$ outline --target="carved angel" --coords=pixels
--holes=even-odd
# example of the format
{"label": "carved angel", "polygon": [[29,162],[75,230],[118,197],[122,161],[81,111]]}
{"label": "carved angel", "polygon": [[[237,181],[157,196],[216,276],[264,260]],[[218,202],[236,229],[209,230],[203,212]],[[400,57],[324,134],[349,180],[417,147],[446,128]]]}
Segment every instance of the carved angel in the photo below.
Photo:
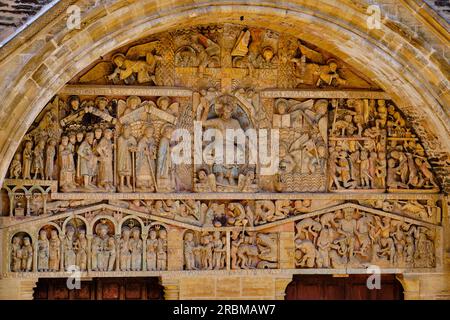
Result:
{"label": "carved angel", "polygon": [[[155,85],[159,85],[155,75],[156,72],[162,57],[156,54],[156,46],[160,43],[157,41],[131,47],[127,52],[126,55],[120,53],[113,56],[112,61],[116,67],[113,73],[107,76],[107,80],[111,80],[115,83],[123,80],[126,84],[143,83],[153,82]],[[145,56],[145,60],[141,59]]]}

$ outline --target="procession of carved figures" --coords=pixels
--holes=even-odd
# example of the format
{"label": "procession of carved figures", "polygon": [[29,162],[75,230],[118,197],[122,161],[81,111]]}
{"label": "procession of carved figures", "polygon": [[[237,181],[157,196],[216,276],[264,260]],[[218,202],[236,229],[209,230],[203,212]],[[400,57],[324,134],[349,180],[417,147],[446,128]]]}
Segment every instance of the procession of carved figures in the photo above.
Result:
{"label": "procession of carved figures", "polygon": [[436,263],[435,254],[435,231],[425,226],[417,225],[385,216],[379,216],[350,207],[304,219],[296,224],[295,255],[297,268],[325,268],[366,267],[370,265],[375,265],[383,267],[408,267],[425,268],[434,267]]}
{"label": "procession of carved figures", "polygon": [[[57,96],[33,128],[26,135],[10,166],[8,185],[27,184],[41,186],[47,186],[49,181],[57,181],[61,192],[164,192],[183,191],[206,192],[243,192],[274,191],[281,192],[304,191],[337,191],[362,189],[376,191],[409,189],[440,190],[423,148],[393,105],[385,100],[355,99],[310,99],[303,101],[292,99],[275,99],[271,127],[279,129],[280,136],[279,155],[279,167],[275,175],[258,175],[258,164],[224,164],[212,161],[208,164],[177,166],[172,161],[171,153],[175,143],[172,134],[176,128],[186,126],[186,119],[178,118],[181,108],[189,111],[173,98],[160,97],[154,101],[132,96],[125,100],[97,97],[94,102],[89,99],[80,101],[78,97],[72,96],[65,102]],[[226,129],[247,129],[251,127],[251,118],[239,104],[236,97],[227,95],[218,97],[212,104],[206,103],[204,107],[214,109],[198,113],[213,114],[202,123],[205,128],[216,128],[225,133]],[[243,154],[249,156],[249,141]],[[193,121],[186,128],[192,131]],[[111,115],[121,114],[117,119]],[[70,113],[63,117],[57,114]],[[205,151],[209,142],[204,142]]]}
{"label": "procession of carved figures", "polygon": [[[267,29],[224,24],[200,26],[163,33],[126,46],[106,55],[78,74],[62,92],[48,103],[27,132],[14,155],[0,193],[1,216],[7,221],[35,224],[29,217],[39,216],[50,223],[14,231],[8,239],[10,272],[65,272],[75,266],[83,272],[134,272],[171,270],[168,262],[178,261],[175,270],[280,269],[281,233],[261,230],[266,225],[295,224],[295,238],[290,245],[298,268],[326,268],[363,267],[373,263],[384,267],[432,268],[437,265],[437,235],[442,218],[439,186],[423,146],[401,112],[374,83],[329,53],[299,39]],[[195,136],[187,146],[192,152],[188,161],[180,164],[172,160],[172,153],[180,151],[181,141],[173,135],[180,128],[193,135],[199,127],[203,138],[209,129],[217,129],[245,160],[231,165],[215,160],[216,151],[207,139],[200,140],[203,163],[194,162]],[[275,172],[263,174],[266,164],[260,159],[254,163],[249,160],[257,139],[247,136],[243,145],[225,135],[227,130],[268,129],[279,133],[279,160]],[[257,193],[302,193],[293,199],[257,197]],[[105,219],[96,209],[81,216],[78,211],[104,205],[112,212]],[[355,193],[354,200],[344,199],[346,195],[330,194],[329,198],[306,196],[310,193]],[[163,221],[177,230],[176,243],[169,235],[170,229],[150,221]],[[74,218],[63,224],[60,216],[74,212]],[[401,192],[426,193],[415,200]],[[174,199],[168,194],[182,191],[189,196]],[[215,193],[215,200],[206,200],[201,193]],[[114,214],[122,217],[126,211],[127,219],[113,222]],[[225,193],[233,193],[233,200],[222,199]],[[343,209],[328,211],[337,205]]]}

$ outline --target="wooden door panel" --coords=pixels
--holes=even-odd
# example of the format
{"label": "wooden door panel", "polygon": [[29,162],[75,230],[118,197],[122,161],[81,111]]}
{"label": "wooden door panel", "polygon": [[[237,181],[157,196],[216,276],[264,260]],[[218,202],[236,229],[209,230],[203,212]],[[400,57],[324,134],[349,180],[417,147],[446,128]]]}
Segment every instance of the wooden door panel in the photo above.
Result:
{"label": "wooden door panel", "polygon": [[81,281],[81,289],[71,290],[67,289],[66,279],[39,279],[37,286],[34,291],[34,299],[39,300],[128,300],[144,299],[155,300],[159,300],[163,299],[163,291],[161,286],[159,285],[158,278],[95,278],[91,281]]}
{"label": "wooden door panel", "polygon": [[342,277],[335,278],[330,275],[296,275],[294,279],[288,286],[286,290],[286,300],[398,300],[403,299],[402,288],[400,283],[395,279],[395,275],[382,275],[381,280],[381,289],[368,290],[366,283],[368,275],[354,275],[347,277]]}

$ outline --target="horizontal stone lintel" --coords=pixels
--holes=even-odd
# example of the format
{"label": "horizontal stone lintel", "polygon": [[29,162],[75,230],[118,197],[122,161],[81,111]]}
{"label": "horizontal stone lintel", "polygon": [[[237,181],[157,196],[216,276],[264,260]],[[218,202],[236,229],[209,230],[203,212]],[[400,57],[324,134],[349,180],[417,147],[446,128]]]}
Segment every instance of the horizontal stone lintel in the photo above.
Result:
{"label": "horizontal stone lintel", "polygon": [[106,96],[127,96],[131,95],[144,96],[154,96],[191,97],[193,91],[190,89],[182,87],[166,87],[144,86],[109,85],[67,85],[58,93],[68,95],[93,96],[101,95]]}
{"label": "horizontal stone lintel", "polygon": [[[81,281],[85,280],[89,281],[93,278],[102,277],[155,277],[162,276],[181,277],[204,276],[215,276],[219,277],[228,276],[267,276],[305,274],[343,275],[358,274],[373,274],[373,270],[369,270],[365,268],[341,268],[337,269],[329,268],[282,269],[258,269],[236,270],[185,270],[163,271],[110,271],[100,272],[96,271],[80,272]],[[73,275],[71,272],[21,272],[17,273],[11,272],[4,273],[4,278],[66,278]],[[438,268],[397,268],[380,268],[381,274],[431,274],[440,272]]]}
{"label": "horizontal stone lintel", "polygon": [[358,90],[340,90],[318,89],[314,90],[308,89],[300,90],[302,89],[289,89],[285,90],[277,89],[267,89],[260,92],[262,98],[326,98],[330,99],[334,98],[338,99],[339,98],[367,99],[382,99],[387,100],[391,99],[389,95],[385,92],[380,91]]}
{"label": "horizontal stone lintel", "polygon": [[299,193],[295,192],[291,193],[191,193],[187,192],[171,193],[141,193],[137,192],[133,193],[51,193],[51,200],[132,200],[146,200],[185,199],[208,200],[274,200],[281,199],[298,200],[308,199],[327,200],[347,200],[380,199],[400,199],[405,200],[412,199],[417,200],[438,199],[442,199],[443,195],[434,193],[426,193],[422,190],[416,190],[415,192],[395,193],[371,193],[360,190],[363,192],[329,193]]}

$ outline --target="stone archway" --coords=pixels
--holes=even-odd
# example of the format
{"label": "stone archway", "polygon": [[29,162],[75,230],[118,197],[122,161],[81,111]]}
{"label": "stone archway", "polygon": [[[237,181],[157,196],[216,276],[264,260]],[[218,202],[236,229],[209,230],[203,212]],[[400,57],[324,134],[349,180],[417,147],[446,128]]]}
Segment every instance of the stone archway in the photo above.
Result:
{"label": "stone archway", "polygon": [[[413,43],[387,19],[380,30],[367,30],[365,8],[342,1],[271,3],[204,3],[186,4],[176,1],[156,5],[113,0],[109,5],[83,7],[83,29],[67,31],[63,17],[55,17],[51,23],[41,22],[42,30],[29,36],[26,45],[15,39],[0,51],[0,66],[7,76],[0,84],[5,91],[0,117],[0,177],[5,188],[1,198],[10,201],[2,209],[2,249],[10,258],[2,260],[3,286],[10,280],[20,285],[22,276],[61,278],[67,265],[59,257],[57,270],[50,270],[42,261],[49,239],[58,248],[59,240],[37,233],[45,225],[59,226],[63,259],[76,261],[87,277],[155,276],[163,275],[166,298],[247,297],[282,298],[287,279],[298,273],[340,271],[352,268],[363,270],[372,261],[391,272],[394,267],[406,274],[421,268],[436,278],[449,276],[443,273],[445,264],[447,197],[439,192],[448,190],[448,123],[445,66],[440,57],[428,53],[429,46],[445,42],[446,34],[438,27],[427,33],[429,43]],[[164,134],[175,128],[190,129],[200,107],[210,110],[198,118],[225,128],[231,117],[232,127],[280,128],[284,144],[283,173],[265,180],[256,168],[194,167],[159,168],[169,144]],[[92,164],[87,159],[100,143],[110,163]],[[53,170],[44,178],[44,165],[35,160],[48,155]],[[428,12],[420,12],[420,28],[430,28]],[[143,151],[117,151],[125,141]],[[134,248],[116,255],[116,249],[123,248],[131,236]],[[84,223],[67,226],[64,221],[71,215]],[[19,250],[29,251],[28,260],[18,262]],[[55,11],[64,9],[68,2],[62,0]],[[153,147],[155,160],[144,155]],[[186,34],[196,36],[192,43],[183,38]],[[24,196],[27,210],[18,204]],[[19,185],[24,195],[12,192]],[[99,245],[108,255],[93,250]],[[17,169],[29,172],[31,165],[34,178]],[[124,62],[121,66],[115,59],[119,55]],[[129,162],[133,164],[126,170],[121,167]],[[136,171],[144,172],[138,182]],[[171,271],[181,272],[171,279]]]}

